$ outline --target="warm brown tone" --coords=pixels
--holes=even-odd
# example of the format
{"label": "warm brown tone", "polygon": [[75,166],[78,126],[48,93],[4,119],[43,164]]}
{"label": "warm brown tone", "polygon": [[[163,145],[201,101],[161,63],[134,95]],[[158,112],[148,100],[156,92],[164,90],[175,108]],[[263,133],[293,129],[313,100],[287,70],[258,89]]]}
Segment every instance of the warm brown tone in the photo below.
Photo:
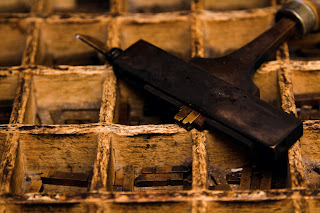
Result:
{"label": "warm brown tone", "polygon": [[[307,120],[304,124],[304,135],[290,150],[287,158],[271,168],[257,166],[252,161],[248,152],[241,147],[217,134],[206,131],[187,131],[174,124],[164,124],[158,115],[145,115],[143,105],[150,105],[149,97],[144,97],[124,82],[116,78],[110,65],[103,65],[103,59],[87,46],[74,38],[75,33],[88,34],[104,41],[108,48],[117,47],[126,48],[138,39],[142,38],[174,54],[187,60],[194,56],[218,57],[242,46],[273,25],[273,15],[283,1],[267,0],[234,1],[182,0],[169,1],[111,0],[108,7],[108,0],[100,1],[97,7],[80,5],[79,1],[15,0],[10,4],[0,0],[0,7],[13,13],[0,13],[0,105],[1,109],[0,142],[0,212],[101,212],[105,211],[128,212],[320,212],[320,120]],[[319,34],[313,34],[300,41],[289,42],[289,48],[285,43],[274,58],[263,65],[254,76],[254,81],[260,89],[262,99],[286,112],[297,114],[294,95],[320,93],[320,54],[316,56]],[[184,184],[159,186],[138,187],[133,180],[146,171],[153,170],[148,178],[167,177],[180,177],[182,173],[172,173],[176,166],[181,166],[191,172],[192,176],[184,177]],[[87,186],[45,184],[42,180],[49,175],[82,180]],[[92,11],[109,13],[93,15]],[[293,53],[289,60],[289,50]],[[224,10],[219,12],[209,10]],[[298,58],[304,61],[293,60]]]}

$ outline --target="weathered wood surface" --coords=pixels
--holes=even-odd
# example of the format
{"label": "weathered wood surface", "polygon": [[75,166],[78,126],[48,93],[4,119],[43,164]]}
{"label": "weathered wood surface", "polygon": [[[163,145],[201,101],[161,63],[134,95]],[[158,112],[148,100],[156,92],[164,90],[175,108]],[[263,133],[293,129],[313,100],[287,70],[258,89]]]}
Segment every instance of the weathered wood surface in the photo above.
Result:
{"label": "weathered wood surface", "polygon": [[[122,87],[109,65],[102,65],[105,59],[74,38],[75,33],[89,34],[103,41],[108,48],[117,47],[126,48],[139,39],[144,39],[184,59],[199,56],[213,57],[223,55],[242,46],[273,25],[273,17],[278,7],[275,0],[260,1],[256,0],[242,1],[177,0],[169,2],[154,0],[150,1],[130,0],[111,0],[109,6],[110,13],[90,13],[91,9],[79,8],[76,1],[47,1],[41,0],[27,6],[31,13],[0,14],[1,36],[3,43],[0,59],[0,66],[13,66],[0,68],[0,100],[15,100],[9,124],[0,125],[0,152],[2,156],[0,164],[0,211],[23,211],[42,212],[47,211],[76,212],[117,211],[121,212],[158,211],[183,212],[206,212],[212,209],[222,212],[276,211],[285,212],[319,212],[320,201],[319,188],[319,121],[305,121],[304,126],[304,137],[288,152],[289,168],[287,182],[290,187],[286,189],[272,189],[271,174],[264,170],[261,181],[253,172],[249,154],[239,146],[214,133],[194,131],[190,133],[174,124],[126,126],[113,123],[118,119],[119,95],[125,93],[141,106],[145,101],[129,87]],[[290,61],[287,48],[280,52],[278,59],[264,64],[254,76],[254,82],[259,86],[262,99],[288,112],[295,113],[294,95],[320,92],[320,61]],[[132,180],[147,166],[181,166],[192,166],[192,189],[181,191],[183,187],[167,186],[162,188],[152,187],[133,187]],[[41,172],[49,169],[92,174],[91,187],[87,189],[62,186],[46,187],[44,194],[34,193],[19,195],[28,191],[30,185],[29,178],[38,180]],[[97,123],[83,124],[53,125],[55,120],[49,108],[53,108],[62,115],[64,110],[93,109],[99,113]],[[124,168],[129,168],[131,178],[127,179],[126,190],[135,192],[111,192],[115,183],[115,173]],[[243,168],[238,191],[230,191],[224,176],[232,169],[237,170]],[[314,43],[319,40],[317,33],[301,42],[291,42],[292,50],[298,50],[305,44],[305,48],[314,48]],[[224,183],[224,191],[208,189],[208,177],[216,172],[217,182]],[[138,111],[143,114],[142,107],[132,106]],[[58,14],[63,6],[69,10]],[[70,66],[93,64],[100,66]],[[43,121],[51,125],[37,125]],[[249,10],[227,10],[253,8]],[[214,10],[226,10],[220,13]],[[75,112],[68,115],[80,114]],[[132,11],[143,12],[138,14]]]}

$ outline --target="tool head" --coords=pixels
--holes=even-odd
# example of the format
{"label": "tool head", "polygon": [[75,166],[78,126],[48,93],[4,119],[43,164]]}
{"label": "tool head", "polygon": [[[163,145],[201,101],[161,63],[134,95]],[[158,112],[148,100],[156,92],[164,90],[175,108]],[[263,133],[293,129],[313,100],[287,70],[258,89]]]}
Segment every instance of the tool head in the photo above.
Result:
{"label": "tool head", "polygon": [[291,0],[284,5],[283,8],[278,11],[276,15],[276,21],[278,21],[282,18],[285,17],[293,19],[298,23],[299,28],[298,37],[301,37],[310,32],[319,30],[320,24],[320,19],[319,15],[320,13],[320,0]]}

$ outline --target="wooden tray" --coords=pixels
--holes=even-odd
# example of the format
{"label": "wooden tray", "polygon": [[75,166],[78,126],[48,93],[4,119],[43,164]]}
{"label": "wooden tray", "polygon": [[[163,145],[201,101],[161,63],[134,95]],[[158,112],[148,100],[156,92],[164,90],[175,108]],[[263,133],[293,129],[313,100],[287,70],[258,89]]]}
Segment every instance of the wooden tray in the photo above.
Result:
{"label": "wooden tray", "polygon": [[103,57],[76,39],[74,34],[81,33],[91,35],[105,42],[108,48],[115,47],[126,48],[139,39],[144,39],[186,60],[194,56],[215,57],[224,55],[241,47],[272,26],[275,13],[283,2],[272,0],[229,1],[213,0],[174,0],[170,1],[114,0],[109,1],[43,0],[0,0],[0,105],[1,109],[0,142],[0,212],[100,212],[104,211],[129,212],[312,212],[320,212],[320,123],[317,116],[319,110],[320,78],[319,33],[313,33],[302,40],[285,43],[277,54],[262,66],[254,76],[254,81],[260,89],[263,100],[290,113],[298,114],[304,120],[304,136],[288,151],[288,156],[276,165],[266,166],[255,165],[248,152],[234,143],[212,132],[187,131],[177,126],[167,114],[154,105],[152,98],[136,91],[124,82],[115,78],[111,65],[104,63]]}

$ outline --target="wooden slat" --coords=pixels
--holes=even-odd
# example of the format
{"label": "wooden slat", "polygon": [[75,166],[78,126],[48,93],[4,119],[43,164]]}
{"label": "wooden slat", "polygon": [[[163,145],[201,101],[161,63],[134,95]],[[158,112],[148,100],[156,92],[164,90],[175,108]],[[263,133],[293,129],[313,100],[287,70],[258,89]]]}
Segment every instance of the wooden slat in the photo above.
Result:
{"label": "wooden slat", "polygon": [[108,72],[106,78],[106,79],[103,85],[103,91],[102,100],[99,117],[100,117],[99,121],[102,122],[114,123],[114,116],[116,104],[117,92],[117,80],[113,72]]}
{"label": "wooden slat", "polygon": [[262,177],[260,185],[260,189],[263,190],[269,190],[271,189],[272,173],[271,171],[264,171],[262,175]]}
{"label": "wooden slat", "polygon": [[27,193],[37,193],[41,192],[41,191],[43,187],[43,185],[42,180],[32,180],[32,181]]}
{"label": "wooden slat", "polygon": [[19,135],[20,134],[17,133],[13,134],[8,134],[6,139],[4,152],[3,153],[0,164],[0,192],[3,193],[9,193],[10,191],[10,186],[14,169],[16,165],[16,161],[18,148],[19,140]]}
{"label": "wooden slat", "polygon": [[191,132],[193,144],[192,149],[192,154],[193,152],[192,159],[193,157],[192,166],[192,189],[195,190],[200,190],[207,189],[208,178],[207,161],[206,139],[206,132],[200,132],[196,130],[192,130]]}
{"label": "wooden slat", "polygon": [[214,186],[214,190],[223,190],[227,191],[231,190],[231,188],[226,179],[225,175],[223,175],[221,171],[218,169],[214,169],[210,172],[210,176],[215,180],[215,183],[218,184]]}
{"label": "wooden slat", "polygon": [[134,185],[134,169],[133,165],[128,165],[123,168],[123,191],[133,191]]}
{"label": "wooden slat", "polygon": [[[280,50],[277,57],[280,62],[280,66],[278,72],[279,85],[281,96],[282,108],[286,113],[291,113],[297,116],[297,113],[294,98],[292,83],[291,69],[288,67],[289,61],[288,47],[285,43]],[[295,188],[306,187],[306,180],[303,163],[302,158],[300,141],[297,141],[288,152],[289,166],[289,173],[288,175],[290,187]]]}
{"label": "wooden slat", "polygon": [[28,100],[31,92],[31,82],[32,76],[28,74],[24,75],[25,74],[21,74],[20,77],[19,84],[16,97],[14,103],[10,119],[10,123],[13,124],[22,124],[24,120],[25,116],[26,109]]}
{"label": "wooden slat", "polygon": [[[289,56],[289,51],[286,42],[278,52],[277,58],[280,62],[280,66],[278,72],[279,88],[280,88],[282,108],[285,112],[294,114],[296,117],[297,115],[292,85],[292,70],[288,66],[290,61]],[[307,186],[305,172],[303,163],[302,159],[301,144],[299,139],[289,150],[288,153],[288,160],[289,164],[288,174],[289,185],[292,189],[301,188],[306,188]],[[295,212],[309,212],[309,203],[302,197],[298,197],[293,200],[293,204]]]}
{"label": "wooden slat", "polygon": [[242,190],[249,190],[250,188],[251,183],[252,169],[251,167],[244,167],[241,173],[240,185],[239,189]]}
{"label": "wooden slat", "polygon": [[108,183],[107,180],[111,178],[112,180],[113,176],[112,178],[109,171],[112,168],[108,168],[108,165],[110,165],[111,145],[111,135],[107,133],[100,133],[98,137],[98,141],[97,156],[94,164],[93,175],[91,183],[91,187],[90,190],[103,190],[101,191],[111,190],[110,188],[111,186],[108,187]]}
{"label": "wooden slat", "polygon": [[38,54],[40,38],[40,23],[31,23],[31,24],[28,30],[29,32],[29,34],[26,41],[26,48],[23,54],[22,63],[23,66],[27,66],[39,64],[38,58],[39,56]]}

